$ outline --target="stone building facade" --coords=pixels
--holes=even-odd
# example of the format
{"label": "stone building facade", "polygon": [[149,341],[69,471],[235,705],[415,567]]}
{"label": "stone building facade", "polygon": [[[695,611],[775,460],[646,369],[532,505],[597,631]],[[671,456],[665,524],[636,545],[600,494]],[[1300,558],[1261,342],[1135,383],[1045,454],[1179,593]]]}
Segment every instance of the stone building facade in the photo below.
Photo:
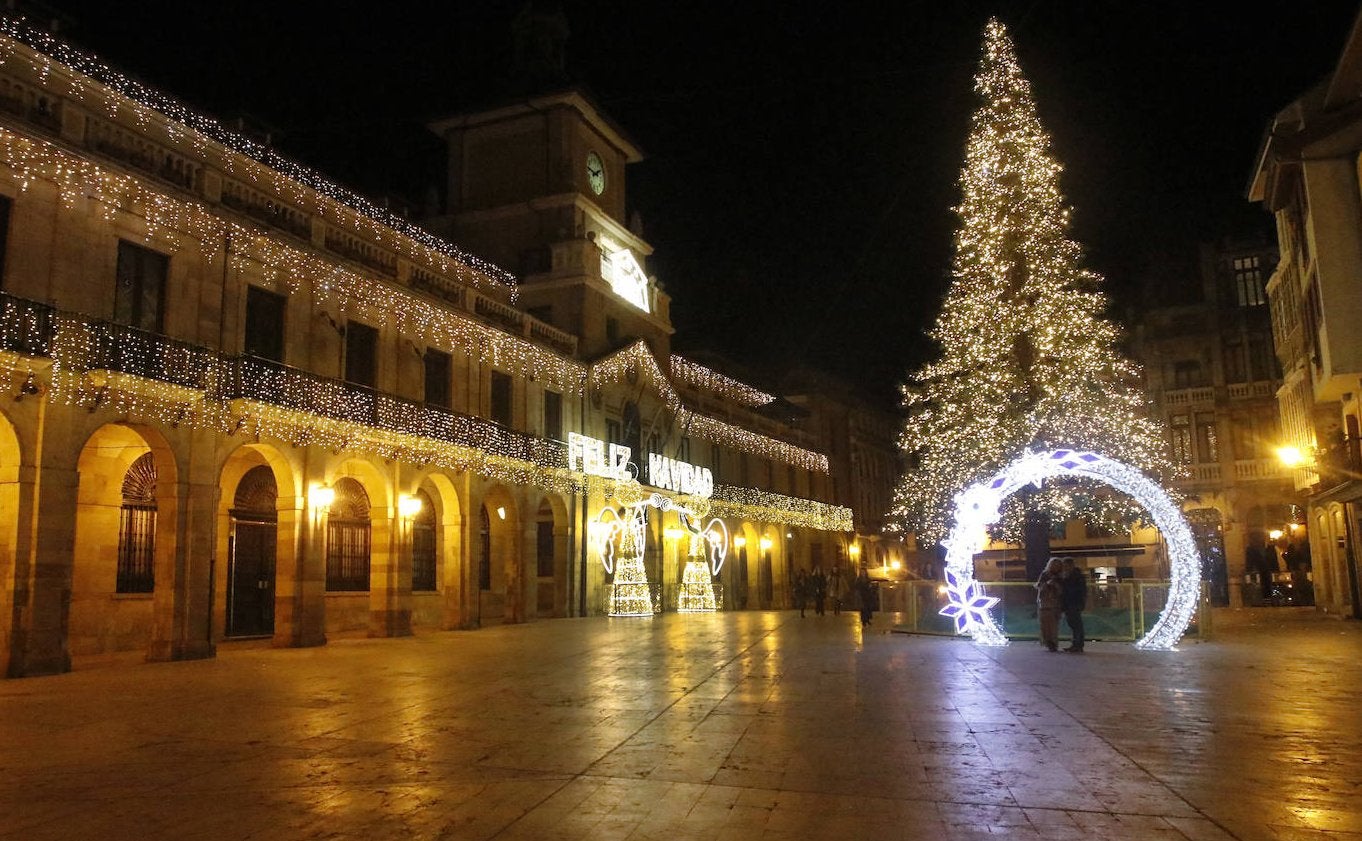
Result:
{"label": "stone building facade", "polygon": [[[548,97],[521,139],[563,165],[529,177],[514,125],[495,111],[436,124],[451,148],[451,209],[428,229],[414,225],[48,36],[7,19],[0,30],[0,357],[0,668],[8,676],[61,672],[85,655],[144,650],[151,659],[205,658],[230,639],[267,637],[280,646],[315,646],[340,634],[388,635],[601,613],[611,583],[588,525],[604,509],[618,506],[626,484],[582,455],[596,446],[626,447],[644,494],[657,503],[647,516],[645,562],[657,609],[674,607],[684,531],[671,502],[708,510],[733,536],[718,583],[726,608],[783,607],[791,564],[845,540],[853,514],[832,501],[828,460],[814,434],[761,412],[773,396],[670,353],[667,297],[644,268],[650,247],[624,225],[624,166],[642,154],[583,96],[571,91]],[[711,497],[649,473],[652,455],[715,478]]]}
{"label": "stone building facade", "polygon": [[1178,487],[1186,497],[1185,513],[1200,541],[1213,603],[1236,606],[1262,603],[1262,575],[1271,560],[1274,571],[1292,543],[1306,540],[1298,514],[1302,500],[1276,453],[1280,438],[1276,394],[1281,385],[1273,344],[1265,285],[1278,260],[1275,247],[1266,243],[1228,241],[1200,248],[1199,273],[1191,301],[1146,310],[1134,334],[1134,350],[1144,367],[1147,389],[1170,434],[1170,453],[1182,472]]}
{"label": "stone building facade", "polygon": [[1362,20],[1358,18],[1332,73],[1278,113],[1267,127],[1247,194],[1275,216],[1281,259],[1267,286],[1274,337],[1283,378],[1277,397],[1281,422],[1283,453],[1294,465],[1294,486],[1307,496],[1316,603],[1323,612],[1362,619],[1362,598],[1357,563],[1362,546],[1362,366],[1362,166]]}

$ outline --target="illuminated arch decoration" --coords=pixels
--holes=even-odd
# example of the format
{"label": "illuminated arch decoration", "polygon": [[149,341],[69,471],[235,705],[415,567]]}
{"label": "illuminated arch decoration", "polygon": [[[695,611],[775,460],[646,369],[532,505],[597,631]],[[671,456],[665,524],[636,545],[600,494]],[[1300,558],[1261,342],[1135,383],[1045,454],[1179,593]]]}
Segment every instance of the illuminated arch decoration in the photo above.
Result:
{"label": "illuminated arch decoration", "polygon": [[987,527],[999,520],[1002,500],[1029,484],[1039,487],[1045,479],[1061,476],[1074,476],[1098,480],[1134,498],[1145,509],[1167,542],[1172,578],[1167,603],[1156,624],[1134,645],[1147,650],[1172,650],[1195,616],[1200,593],[1200,560],[1190,529],[1177,504],[1154,482],[1133,467],[1095,453],[1063,449],[1025,453],[989,479],[966,488],[955,496],[955,523],[943,545],[947,549],[945,574],[949,604],[939,612],[955,620],[958,633],[969,633],[978,644],[1005,645],[1008,641],[988,612],[999,600],[986,595],[981,585],[973,579],[973,558],[985,547]]}

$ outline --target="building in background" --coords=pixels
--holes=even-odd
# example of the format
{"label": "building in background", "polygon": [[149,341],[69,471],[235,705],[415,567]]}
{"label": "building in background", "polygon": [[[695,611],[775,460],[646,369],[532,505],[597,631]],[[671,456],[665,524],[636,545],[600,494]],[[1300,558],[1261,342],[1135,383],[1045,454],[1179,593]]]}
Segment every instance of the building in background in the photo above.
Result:
{"label": "building in background", "polygon": [[1177,486],[1185,497],[1184,509],[1201,546],[1213,604],[1238,606],[1270,602],[1283,556],[1294,562],[1303,558],[1299,550],[1306,540],[1299,506],[1303,501],[1276,453],[1280,438],[1276,394],[1281,384],[1274,352],[1265,285],[1278,260],[1275,247],[1266,243],[1228,241],[1202,247],[1187,302],[1146,309],[1134,333],[1133,351],[1144,367],[1147,389],[1171,436],[1171,453],[1183,475]]}
{"label": "building in background", "polygon": [[783,607],[792,566],[819,551],[831,558],[853,527],[852,512],[835,502],[823,441],[767,407],[778,398],[670,352],[669,299],[645,268],[650,246],[625,225],[625,168],[642,154],[583,93],[569,89],[436,122],[450,149],[449,208],[423,229],[18,21],[6,20],[0,40],[0,356],[0,671],[11,676],[65,671],[82,655],[141,650],[154,660],[207,657],[226,640],[263,637],[280,646],[319,645],[335,634],[392,635],[604,612],[612,581],[590,523],[628,501],[648,501],[641,551],[652,609],[674,609],[691,537],[675,506],[685,504],[728,529],[720,592],[727,608]]}
{"label": "building in background", "polygon": [[1268,126],[1251,177],[1247,196],[1275,215],[1281,259],[1267,286],[1275,341],[1284,380],[1277,394],[1280,413],[1282,455],[1294,465],[1294,486],[1307,495],[1316,604],[1327,613],[1362,618],[1357,559],[1362,549],[1362,426],[1362,192],[1362,21],[1359,17],[1330,76],[1279,112]]}

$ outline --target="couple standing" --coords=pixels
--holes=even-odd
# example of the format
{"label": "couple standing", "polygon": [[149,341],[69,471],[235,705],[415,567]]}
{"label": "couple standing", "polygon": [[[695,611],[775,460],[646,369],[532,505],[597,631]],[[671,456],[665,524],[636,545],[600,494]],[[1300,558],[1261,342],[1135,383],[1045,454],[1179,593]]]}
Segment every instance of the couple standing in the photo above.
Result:
{"label": "couple standing", "polygon": [[1051,651],[1058,651],[1059,616],[1062,611],[1072,634],[1072,644],[1065,651],[1077,653],[1083,653],[1085,639],[1082,612],[1086,604],[1087,588],[1085,573],[1077,568],[1072,558],[1051,558],[1036,583],[1041,642]]}

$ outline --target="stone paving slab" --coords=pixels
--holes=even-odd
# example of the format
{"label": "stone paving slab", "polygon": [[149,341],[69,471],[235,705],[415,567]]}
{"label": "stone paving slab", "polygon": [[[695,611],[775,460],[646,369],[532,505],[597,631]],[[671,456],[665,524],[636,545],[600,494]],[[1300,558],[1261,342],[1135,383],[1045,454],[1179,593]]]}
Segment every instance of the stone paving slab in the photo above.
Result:
{"label": "stone paving slab", "polygon": [[1362,841],[1362,626],[1293,608],[1218,614],[1215,638],[1166,653],[1139,652],[1126,644],[1093,642],[1084,656],[1052,654],[1032,643],[987,650],[961,640],[862,632],[854,616],[802,617],[786,612],[560,620],[391,640],[342,640],[304,651],[223,645],[216,660],[181,663],[83,662],[69,675],[0,682],[0,839],[592,839],[799,839],[1159,839],[1205,841]]}

